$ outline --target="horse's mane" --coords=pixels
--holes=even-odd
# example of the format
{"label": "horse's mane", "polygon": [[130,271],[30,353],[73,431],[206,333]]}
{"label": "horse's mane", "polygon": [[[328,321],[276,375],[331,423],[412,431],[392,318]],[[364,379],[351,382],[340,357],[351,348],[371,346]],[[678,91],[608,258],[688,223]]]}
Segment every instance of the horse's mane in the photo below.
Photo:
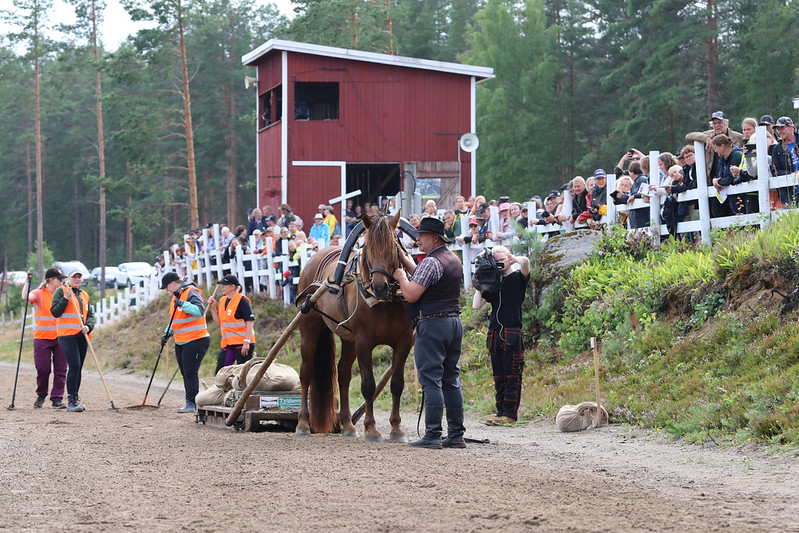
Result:
{"label": "horse's mane", "polygon": [[365,235],[365,245],[371,258],[389,258],[397,254],[396,249],[396,238],[395,231],[391,226],[389,217],[381,215],[371,219],[371,224]]}

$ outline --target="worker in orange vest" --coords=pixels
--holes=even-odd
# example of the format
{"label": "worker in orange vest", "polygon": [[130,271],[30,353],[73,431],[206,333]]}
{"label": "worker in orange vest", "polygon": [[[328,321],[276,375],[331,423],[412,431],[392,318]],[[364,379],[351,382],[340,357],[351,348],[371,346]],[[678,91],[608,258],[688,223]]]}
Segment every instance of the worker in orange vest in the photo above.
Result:
{"label": "worker in orange vest", "polygon": [[[37,399],[34,403],[34,408],[41,408],[47,398],[49,389],[53,409],[66,409],[66,404],[62,402],[66,382],[67,368],[67,362],[65,356],[58,343],[55,317],[51,314],[53,295],[66,277],[58,268],[49,268],[45,274],[45,281],[36,289],[28,293],[29,285],[25,285],[22,296],[34,305],[34,362],[37,373]],[[52,369],[53,382],[51,391],[49,387],[49,380]]]}
{"label": "worker in orange vest", "polygon": [[179,276],[173,272],[167,272],[161,279],[161,289],[165,290],[173,295],[170,305],[169,312],[173,317],[171,329],[166,334],[174,333],[175,341],[175,353],[180,370],[184,380],[185,398],[185,405],[176,411],[181,413],[196,412],[195,398],[199,390],[199,381],[198,372],[203,359],[210,345],[210,338],[207,328],[205,314],[206,310],[201,290],[193,283],[183,284]]}
{"label": "worker in orange vest", "polygon": [[255,319],[252,309],[251,301],[245,296],[239,292],[241,286],[237,278],[232,275],[226,275],[218,282],[222,289],[223,296],[220,300],[217,308],[215,298],[211,297],[208,303],[211,310],[213,321],[221,327],[221,349],[218,354],[217,361],[216,374],[221,368],[234,364],[242,364],[251,359],[255,349],[254,323]]}
{"label": "worker in orange vest", "polygon": [[89,294],[81,289],[82,279],[82,272],[77,269],[70,273],[65,283],[56,289],[52,299],[51,312],[56,319],[56,326],[58,343],[66,358],[68,367],[66,382],[68,397],[67,412],[82,412],[86,408],[80,403],[79,392],[83,367],[88,347],[88,339],[95,325],[95,319],[93,310],[89,305]]}

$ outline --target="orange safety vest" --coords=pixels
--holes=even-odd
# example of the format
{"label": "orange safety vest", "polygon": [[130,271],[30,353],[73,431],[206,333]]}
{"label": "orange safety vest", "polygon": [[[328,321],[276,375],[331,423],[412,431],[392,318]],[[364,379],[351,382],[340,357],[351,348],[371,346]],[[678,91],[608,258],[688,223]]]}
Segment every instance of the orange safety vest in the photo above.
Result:
{"label": "orange safety vest", "polygon": [[[75,293],[68,299],[68,303],[64,311],[61,316],[56,318],[57,337],[79,335],[81,327],[86,321],[88,316],[89,302],[89,294],[82,290],[82,296],[80,301]],[[81,304],[82,301],[81,317],[76,308],[76,304]],[[91,338],[91,333],[88,337]]]}
{"label": "orange safety vest", "polygon": [[[183,344],[193,340],[204,338],[209,335],[207,330],[205,314],[198,317],[187,313],[180,308],[175,310],[174,304],[176,297],[171,299],[169,312],[171,317],[174,311],[174,319],[172,324],[172,328],[174,333],[175,342],[179,344]],[[196,287],[188,287],[180,293],[180,299],[186,301],[190,292],[194,290],[199,293],[201,301],[203,301],[202,291]]]}
{"label": "orange safety vest", "polygon": [[39,305],[35,305],[34,316],[34,339],[55,340],[57,336],[56,320],[50,311],[52,303],[53,294],[45,287],[37,290],[41,293],[41,300]]}
{"label": "orange safety vest", "polygon": [[[220,319],[222,339],[221,340],[221,347],[242,345],[244,341],[246,333],[246,321],[235,318],[235,313],[242,298],[250,302],[248,298],[240,293],[236,293],[231,299],[229,297],[229,303],[225,309],[225,303],[228,299],[227,297],[221,299],[219,303],[218,314]],[[255,335],[253,331],[249,344],[255,344]]]}

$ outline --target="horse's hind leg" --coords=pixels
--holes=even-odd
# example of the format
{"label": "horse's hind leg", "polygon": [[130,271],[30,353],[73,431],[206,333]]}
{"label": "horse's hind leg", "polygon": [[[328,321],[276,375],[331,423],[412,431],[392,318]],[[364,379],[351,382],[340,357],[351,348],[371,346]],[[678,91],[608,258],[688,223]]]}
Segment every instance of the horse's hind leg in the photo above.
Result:
{"label": "horse's hind leg", "polygon": [[365,402],[364,427],[365,438],[366,442],[383,442],[382,435],[377,431],[373,408],[376,386],[374,378],[372,363],[372,351],[374,346],[370,345],[364,346],[362,344],[358,346],[357,351],[361,380],[361,391]]}
{"label": "horse's hind leg", "polygon": [[391,429],[389,440],[393,442],[408,442],[407,437],[401,426],[400,407],[401,396],[404,389],[404,373],[405,363],[411,347],[413,336],[411,332],[393,347],[392,362],[393,372],[390,385],[392,396],[392,407],[390,418]]}
{"label": "horse's hind leg", "polygon": [[342,436],[348,436],[357,437],[358,433],[356,428],[352,422],[349,400],[349,390],[352,373],[352,368],[356,354],[354,343],[350,341],[341,340],[342,351],[338,366],[338,376],[340,403],[339,420]]}

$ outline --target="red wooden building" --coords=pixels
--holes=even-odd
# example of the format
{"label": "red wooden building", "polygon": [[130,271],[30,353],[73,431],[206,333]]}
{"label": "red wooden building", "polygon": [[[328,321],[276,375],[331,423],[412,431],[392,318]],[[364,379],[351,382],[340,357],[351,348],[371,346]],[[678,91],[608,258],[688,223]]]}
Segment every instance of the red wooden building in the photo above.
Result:
{"label": "red wooden building", "polygon": [[418,59],[279,40],[270,40],[243,57],[243,63],[256,68],[258,101],[257,150],[257,204],[276,206],[288,202],[308,226],[320,203],[333,204],[343,221],[344,203],[334,200],[360,188],[361,194],[355,198],[355,203],[375,202],[405,189],[409,171],[415,178],[416,188],[426,196],[440,199],[442,205],[452,205],[457,194],[468,196],[475,192],[475,152],[461,149],[458,141],[463,134],[475,131],[475,83],[494,77],[492,68]]}

